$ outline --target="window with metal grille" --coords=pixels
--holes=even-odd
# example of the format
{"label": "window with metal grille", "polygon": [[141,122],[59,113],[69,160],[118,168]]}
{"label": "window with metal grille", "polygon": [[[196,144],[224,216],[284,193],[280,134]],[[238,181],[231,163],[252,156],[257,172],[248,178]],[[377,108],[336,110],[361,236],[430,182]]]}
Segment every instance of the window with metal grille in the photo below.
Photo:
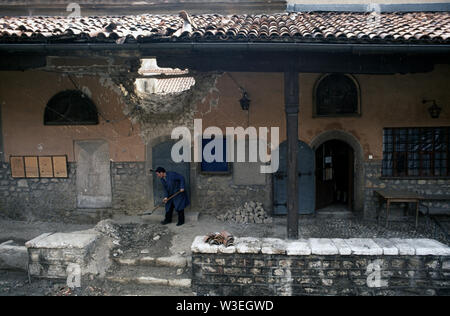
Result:
{"label": "window with metal grille", "polygon": [[315,116],[343,116],[356,115],[360,114],[360,96],[358,84],[355,78],[349,75],[343,74],[327,74],[319,79],[315,87],[314,97],[315,99]]}
{"label": "window with metal grille", "polygon": [[68,90],[58,93],[50,99],[45,109],[44,118],[44,125],[94,125],[99,123],[97,108],[91,99],[82,92],[78,90]]}
{"label": "window with metal grille", "polygon": [[423,127],[421,128],[385,128],[383,135],[383,151],[382,176],[391,177],[446,177],[450,176],[449,154],[450,142],[450,127]]}

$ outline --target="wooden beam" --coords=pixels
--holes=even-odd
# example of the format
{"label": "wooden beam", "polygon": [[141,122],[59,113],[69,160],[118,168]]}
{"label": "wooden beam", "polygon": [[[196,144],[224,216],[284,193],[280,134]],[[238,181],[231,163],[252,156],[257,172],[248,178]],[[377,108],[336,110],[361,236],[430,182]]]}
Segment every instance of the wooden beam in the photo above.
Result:
{"label": "wooden beam", "polygon": [[377,74],[414,73],[423,73],[432,71],[435,64],[441,64],[450,63],[450,57],[439,56],[388,54],[368,54],[364,55],[337,53],[304,53],[292,55],[280,53],[268,53],[262,52],[258,54],[238,53],[225,55],[219,54],[213,54],[166,55],[156,56],[159,67],[167,67],[193,70],[202,72],[215,71],[258,72],[284,72],[287,58],[295,58],[295,63],[291,66],[300,73],[327,73],[331,72],[338,73]]}
{"label": "wooden beam", "polygon": [[298,194],[298,126],[299,100],[299,74],[292,68],[284,72],[284,84],[285,106],[287,129],[287,213],[287,237],[290,239],[298,239],[298,212],[299,208],[298,201],[299,201]]}
{"label": "wooden beam", "polygon": [[46,56],[42,55],[32,54],[9,54],[3,55],[3,53],[0,57],[0,70],[22,70],[33,69],[42,67],[46,67],[47,61]]}
{"label": "wooden beam", "polygon": [[4,162],[5,160],[4,149],[3,140],[2,123],[2,102],[0,102],[0,162]]}

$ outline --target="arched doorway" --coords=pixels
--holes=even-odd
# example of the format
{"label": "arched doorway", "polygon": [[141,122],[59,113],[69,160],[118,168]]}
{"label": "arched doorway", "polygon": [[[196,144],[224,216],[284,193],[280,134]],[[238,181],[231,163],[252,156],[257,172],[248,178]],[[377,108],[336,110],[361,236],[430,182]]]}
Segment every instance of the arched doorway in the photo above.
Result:
{"label": "arched doorway", "polygon": [[[168,141],[163,141],[155,145],[151,148],[151,168],[155,169],[159,166],[163,167],[168,171],[174,171],[182,175],[185,179],[186,191],[189,196],[191,192],[190,185],[190,164],[187,162],[174,162],[171,157],[171,150],[176,141],[174,140],[166,140]],[[159,204],[165,196],[164,190],[162,185],[160,179],[153,175],[152,180],[153,198],[153,202],[155,206]]]}
{"label": "arched doorway", "polygon": [[[314,153],[310,146],[302,141],[298,140],[298,212],[300,214],[313,214],[315,207],[315,194],[314,192],[315,188],[314,183],[315,179],[314,174]],[[285,140],[279,147],[279,168],[277,172],[273,174],[273,186],[274,208],[274,214],[279,215],[283,215],[287,214],[287,174],[289,171],[287,167],[287,143]]]}
{"label": "arched doorway", "polygon": [[352,211],[354,207],[354,166],[355,156],[354,151],[351,146],[342,140],[333,139],[324,142],[315,150],[316,176],[316,209],[341,210],[345,209]]}

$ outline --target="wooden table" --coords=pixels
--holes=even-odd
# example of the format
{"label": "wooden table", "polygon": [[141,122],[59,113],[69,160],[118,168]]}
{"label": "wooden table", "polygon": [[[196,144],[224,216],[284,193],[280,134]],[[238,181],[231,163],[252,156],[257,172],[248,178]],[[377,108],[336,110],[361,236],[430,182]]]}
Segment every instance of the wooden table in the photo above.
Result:
{"label": "wooden table", "polygon": [[[390,208],[390,203],[416,203],[416,218],[415,227],[417,228],[418,224],[419,204],[423,197],[415,192],[384,189],[374,191],[383,199],[386,200],[386,226],[388,225],[388,221]],[[380,217],[378,213],[378,222]]]}

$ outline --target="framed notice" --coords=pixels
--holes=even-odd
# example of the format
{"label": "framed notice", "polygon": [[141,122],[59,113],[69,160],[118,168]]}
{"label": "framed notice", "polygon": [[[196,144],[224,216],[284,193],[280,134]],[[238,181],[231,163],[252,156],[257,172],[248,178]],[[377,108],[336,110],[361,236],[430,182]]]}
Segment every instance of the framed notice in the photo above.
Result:
{"label": "framed notice", "polygon": [[51,178],[54,176],[53,173],[53,166],[52,157],[48,156],[49,157],[44,156],[40,156],[38,157],[39,167],[39,174],[41,178]]}
{"label": "framed notice", "polygon": [[14,178],[25,178],[25,169],[24,160],[22,156],[19,157],[11,156],[10,159],[11,172],[11,176]]}
{"label": "framed notice", "polygon": [[32,156],[30,157],[24,157],[25,167],[25,174],[27,178],[39,178],[39,170],[38,157],[36,156]]}
{"label": "framed notice", "polygon": [[68,177],[67,164],[67,157],[65,156],[52,156],[53,163],[53,167],[54,177],[57,178],[66,178]]}

